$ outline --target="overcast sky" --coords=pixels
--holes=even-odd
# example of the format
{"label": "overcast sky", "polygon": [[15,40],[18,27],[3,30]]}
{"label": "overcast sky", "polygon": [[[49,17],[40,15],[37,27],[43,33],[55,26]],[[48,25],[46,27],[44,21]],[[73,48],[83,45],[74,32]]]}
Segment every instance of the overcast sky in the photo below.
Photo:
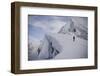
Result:
{"label": "overcast sky", "polygon": [[77,23],[81,24],[79,23],[86,24],[82,26],[86,26],[87,28],[86,22],[87,24],[86,20],[87,22],[87,18],[85,17],[76,17],[62,16],[52,16],[48,15],[50,16],[46,15],[29,15],[28,18],[28,31],[29,29],[28,33],[30,39],[31,38],[35,39],[33,38],[37,39],[42,40],[45,34],[45,33],[49,32],[53,33],[57,33],[61,28],[62,27],[70,21],[71,21],[71,19]]}

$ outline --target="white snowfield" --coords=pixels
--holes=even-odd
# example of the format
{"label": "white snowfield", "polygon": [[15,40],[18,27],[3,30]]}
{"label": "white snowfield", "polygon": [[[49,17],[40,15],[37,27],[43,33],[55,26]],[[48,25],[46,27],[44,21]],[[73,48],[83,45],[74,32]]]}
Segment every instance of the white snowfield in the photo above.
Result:
{"label": "white snowfield", "polygon": [[[88,49],[87,40],[82,39],[77,37],[75,37],[75,41],[73,41],[73,36],[69,34],[65,33],[67,34],[49,34],[47,37],[49,38],[49,42],[52,42],[53,49],[54,48],[59,51],[59,54],[55,55],[52,54],[50,55],[54,57],[51,59],[70,59],[83,58],[87,58],[88,56],[88,55],[87,51],[88,53],[87,49],[88,51],[87,47]],[[43,43],[42,48],[39,56],[41,60],[42,59],[48,58],[49,54],[50,49],[49,51],[48,49],[48,45],[49,46],[47,41],[45,38],[44,45]]]}
{"label": "white snowfield", "polygon": [[87,58],[88,56],[88,52],[87,54],[88,50],[87,47],[88,49],[87,40],[84,40],[80,38],[76,37],[75,36],[75,41],[73,41],[73,36],[68,34],[59,34],[57,35],[53,35],[54,39],[55,37],[56,39],[60,44],[62,47],[61,52],[53,58],[56,59],[70,59],[83,58]]}

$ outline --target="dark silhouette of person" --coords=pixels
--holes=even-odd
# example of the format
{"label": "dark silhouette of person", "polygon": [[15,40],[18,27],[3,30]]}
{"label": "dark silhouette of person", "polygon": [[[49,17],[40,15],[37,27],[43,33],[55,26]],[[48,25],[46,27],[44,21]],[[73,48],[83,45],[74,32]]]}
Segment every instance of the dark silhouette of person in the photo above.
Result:
{"label": "dark silhouette of person", "polygon": [[[73,30],[74,34],[76,31],[75,27]],[[73,41],[75,41],[75,36],[73,36]]]}
{"label": "dark silhouette of person", "polygon": [[41,50],[40,49],[39,47],[38,49],[38,55],[39,55]]}
{"label": "dark silhouette of person", "polygon": [[75,36],[73,36],[73,41],[75,41]]}

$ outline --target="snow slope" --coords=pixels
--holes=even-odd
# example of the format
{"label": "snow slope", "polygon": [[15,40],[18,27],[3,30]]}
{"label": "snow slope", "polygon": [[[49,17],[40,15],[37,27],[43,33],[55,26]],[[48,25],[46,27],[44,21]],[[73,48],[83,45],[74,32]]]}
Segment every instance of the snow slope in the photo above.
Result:
{"label": "snow slope", "polygon": [[[47,35],[46,36],[42,42],[40,46],[39,44],[38,47],[36,49],[30,50],[30,56],[29,54],[30,58],[29,56],[30,59],[28,60],[36,60],[51,59],[72,59],[87,58],[88,56],[88,49],[87,40],[85,40],[76,36],[75,39],[75,41],[73,41],[73,35],[71,34],[65,33],[67,34],[61,34],[55,33],[57,34],[51,33],[50,35],[50,33]],[[38,53],[38,48],[40,49],[39,54]],[[52,47],[51,47],[50,43],[52,43]],[[53,50],[51,49],[50,48],[53,48]],[[34,45],[35,47],[37,46],[35,45]],[[53,52],[53,53],[50,52],[54,51]],[[58,54],[57,52],[58,50]]]}
{"label": "snow slope", "polygon": [[76,38],[74,42],[73,41],[73,36],[68,34],[57,34],[59,35],[53,35],[55,39],[56,37],[56,39],[60,44],[61,46],[62,44],[62,48],[61,53],[54,57],[56,58],[53,59],[70,59],[83,58],[87,58],[88,56],[88,52],[87,54],[88,50],[87,52],[88,48],[87,50],[88,47],[87,42],[88,41],[77,37]]}
{"label": "snow slope", "polygon": [[[55,33],[57,34],[52,33],[52,34],[49,33],[45,38],[43,42],[45,42],[40,46],[42,46],[41,51],[39,57],[39,59],[74,59],[83,58],[87,58],[88,57],[88,53],[87,49],[88,51],[87,47],[88,49],[87,40],[82,39],[78,37],[75,37],[75,41],[73,41],[73,35],[69,34],[65,33],[67,34],[59,34]],[[50,53],[51,50],[48,48],[51,46],[50,43],[52,43],[52,46],[55,50],[54,49],[54,53]],[[60,53],[56,54],[55,55],[56,50]],[[53,58],[49,58],[49,56],[51,57]]]}

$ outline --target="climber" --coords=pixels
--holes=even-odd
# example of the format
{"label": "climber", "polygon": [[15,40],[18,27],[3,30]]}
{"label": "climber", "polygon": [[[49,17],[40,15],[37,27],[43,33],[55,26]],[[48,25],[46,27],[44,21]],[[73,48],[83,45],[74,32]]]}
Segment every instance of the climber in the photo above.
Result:
{"label": "climber", "polygon": [[74,35],[73,37],[73,41],[75,41],[75,35],[76,29],[74,27],[73,31]]}

